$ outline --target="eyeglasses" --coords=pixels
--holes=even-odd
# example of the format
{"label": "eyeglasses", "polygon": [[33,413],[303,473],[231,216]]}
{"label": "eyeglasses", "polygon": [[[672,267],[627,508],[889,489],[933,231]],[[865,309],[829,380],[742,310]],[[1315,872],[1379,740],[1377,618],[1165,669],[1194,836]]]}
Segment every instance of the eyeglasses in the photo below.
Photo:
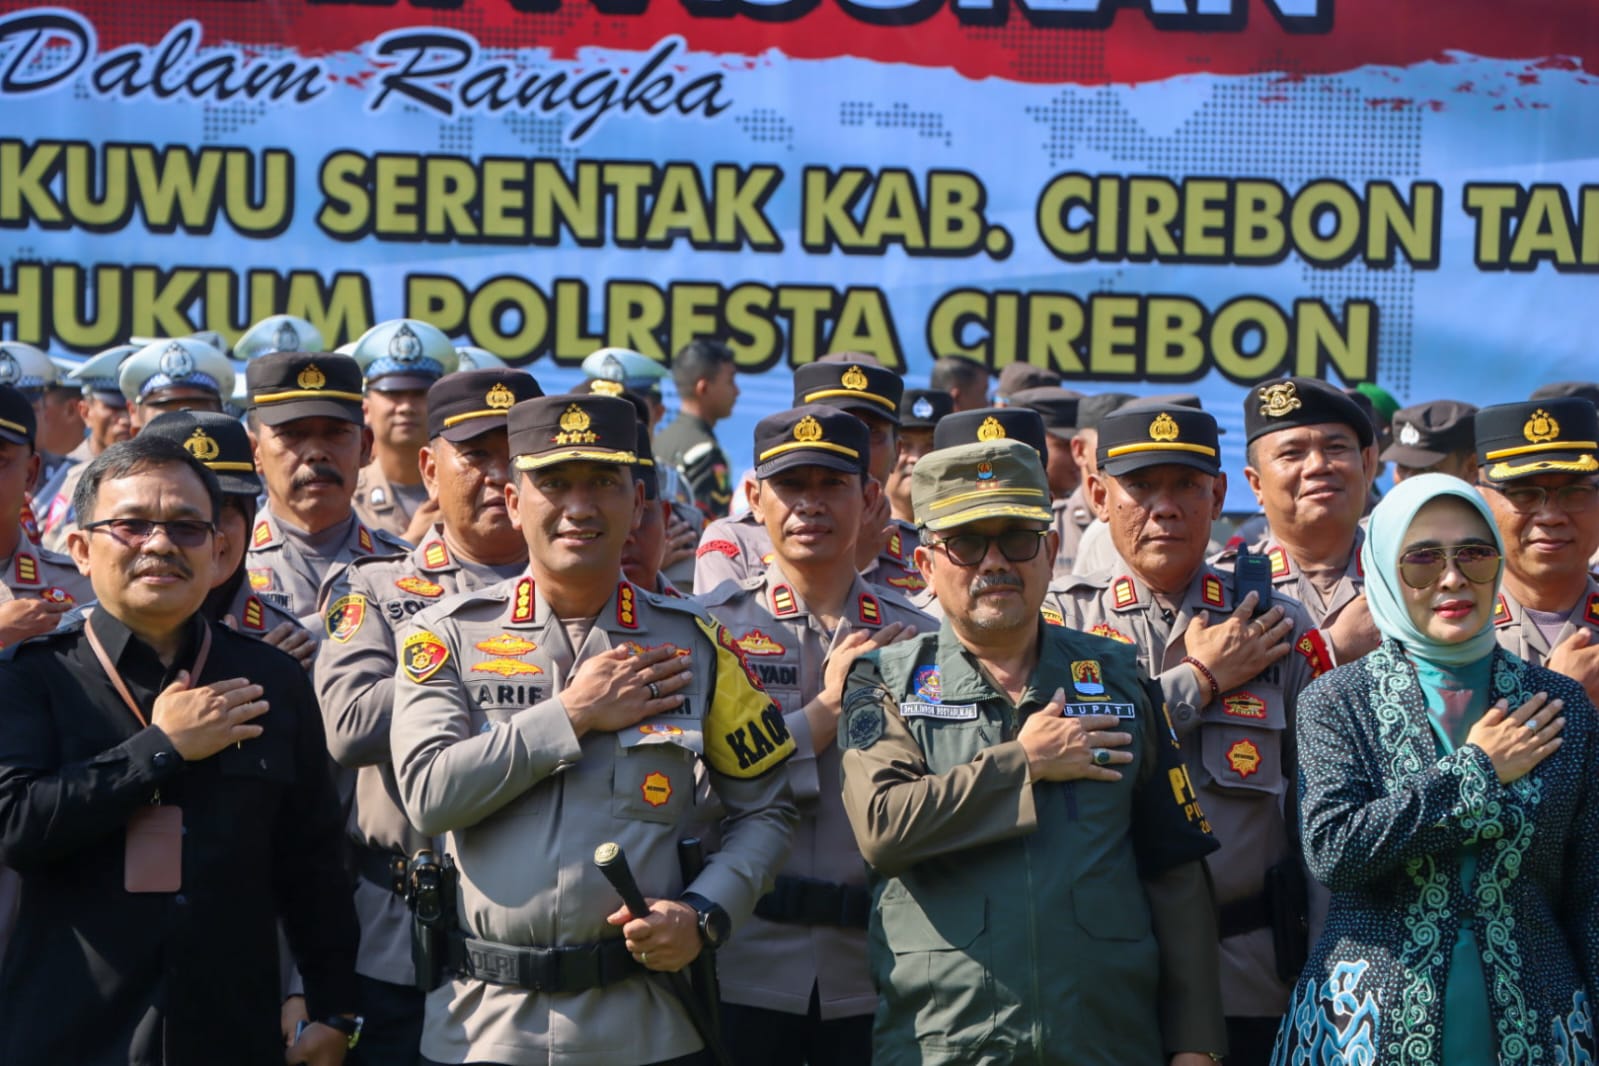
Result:
{"label": "eyeglasses", "polygon": [[1532,514],[1541,511],[1552,495],[1558,509],[1566,513],[1579,513],[1592,507],[1599,498],[1599,485],[1591,481],[1582,481],[1550,489],[1536,485],[1514,486],[1489,485],[1497,492],[1504,497],[1514,511],[1521,514]]}
{"label": "eyeglasses", "polygon": [[997,544],[1001,555],[1010,562],[1022,562],[1034,559],[1038,555],[1043,539],[1050,530],[1008,529],[994,535],[962,534],[932,541],[932,547],[942,547],[953,563],[965,567],[977,566],[986,558],[990,544]]}
{"label": "eyeglasses", "polygon": [[1418,548],[1403,553],[1399,558],[1399,574],[1404,583],[1414,589],[1426,589],[1435,583],[1451,564],[1469,581],[1476,584],[1491,583],[1498,575],[1503,561],[1499,551],[1491,545],[1477,544],[1462,544],[1452,548],[1436,547]]}
{"label": "eyeglasses", "polygon": [[215,531],[214,524],[194,519],[181,519],[165,521],[125,518],[117,518],[93,522],[80,527],[89,532],[105,530],[122,542],[137,547],[147,542],[159,527],[173,545],[180,548],[191,548],[203,546]]}

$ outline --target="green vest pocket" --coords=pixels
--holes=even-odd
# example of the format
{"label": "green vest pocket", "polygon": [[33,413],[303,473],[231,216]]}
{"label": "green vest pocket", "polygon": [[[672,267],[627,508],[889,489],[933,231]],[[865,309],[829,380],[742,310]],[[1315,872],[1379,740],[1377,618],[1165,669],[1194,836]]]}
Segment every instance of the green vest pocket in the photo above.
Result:
{"label": "green vest pocket", "polygon": [[994,1029],[995,1005],[987,923],[987,900],[964,894],[929,894],[927,900],[885,891],[879,908],[883,937],[894,958],[887,993],[913,1011],[915,1039],[934,1045],[969,1047],[982,1043]]}

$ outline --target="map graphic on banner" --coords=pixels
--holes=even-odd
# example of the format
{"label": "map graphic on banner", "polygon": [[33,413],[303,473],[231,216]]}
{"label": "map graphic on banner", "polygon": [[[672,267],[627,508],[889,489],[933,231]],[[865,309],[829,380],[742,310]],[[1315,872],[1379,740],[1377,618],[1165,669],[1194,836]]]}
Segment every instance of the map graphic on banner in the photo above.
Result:
{"label": "map graphic on banner", "polygon": [[549,390],[575,383],[581,357],[608,343],[664,360],[695,335],[727,338],[748,375],[736,417],[719,432],[735,462],[748,461],[753,422],[789,404],[791,368],[835,350],[866,351],[920,383],[939,354],[1051,366],[1082,390],[1197,391],[1241,450],[1242,396],[1253,382],[1293,372],[1385,386],[1402,404],[1447,396],[1481,404],[1513,399],[1550,380],[1599,378],[1599,305],[1590,275],[1599,267],[1598,11],[1575,1],[1360,4],[1330,0],[448,0],[155,2],[54,7],[0,4],[0,229],[0,334],[63,353],[89,354],[127,338],[214,329],[230,339],[270,312],[309,317],[336,346],[380,320],[409,314],[528,367]]}

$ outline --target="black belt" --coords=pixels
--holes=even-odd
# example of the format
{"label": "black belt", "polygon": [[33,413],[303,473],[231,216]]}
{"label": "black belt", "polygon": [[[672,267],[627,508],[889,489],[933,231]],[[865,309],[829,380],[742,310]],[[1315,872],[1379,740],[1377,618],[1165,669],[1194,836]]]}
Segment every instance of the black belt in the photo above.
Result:
{"label": "black belt", "polygon": [[408,860],[403,853],[352,842],[351,849],[355,857],[356,874],[380,889],[404,897],[405,885]]}
{"label": "black belt", "polygon": [[1224,940],[1260,929],[1272,927],[1273,922],[1271,910],[1264,891],[1245,898],[1220,905],[1218,914],[1219,938]]}
{"label": "black belt", "polygon": [[789,924],[820,925],[866,930],[871,909],[870,893],[863,887],[794,876],[783,875],[777,877],[773,891],[757,900],[754,914],[769,921]]}
{"label": "black belt", "polygon": [[628,951],[624,939],[618,938],[592,944],[562,947],[519,947],[466,937],[457,931],[449,935],[448,968],[459,975],[492,983],[552,994],[572,994],[606,986],[646,971]]}

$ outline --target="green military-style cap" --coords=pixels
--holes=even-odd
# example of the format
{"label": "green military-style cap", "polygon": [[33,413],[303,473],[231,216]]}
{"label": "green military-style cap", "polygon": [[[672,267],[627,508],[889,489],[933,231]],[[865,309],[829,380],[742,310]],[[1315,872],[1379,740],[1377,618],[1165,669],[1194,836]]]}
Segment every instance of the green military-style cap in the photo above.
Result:
{"label": "green military-style cap", "polygon": [[988,518],[1011,517],[1047,523],[1052,522],[1051,499],[1044,467],[1037,450],[1017,440],[1002,439],[937,449],[918,460],[912,476],[912,502],[918,525],[935,533]]}

